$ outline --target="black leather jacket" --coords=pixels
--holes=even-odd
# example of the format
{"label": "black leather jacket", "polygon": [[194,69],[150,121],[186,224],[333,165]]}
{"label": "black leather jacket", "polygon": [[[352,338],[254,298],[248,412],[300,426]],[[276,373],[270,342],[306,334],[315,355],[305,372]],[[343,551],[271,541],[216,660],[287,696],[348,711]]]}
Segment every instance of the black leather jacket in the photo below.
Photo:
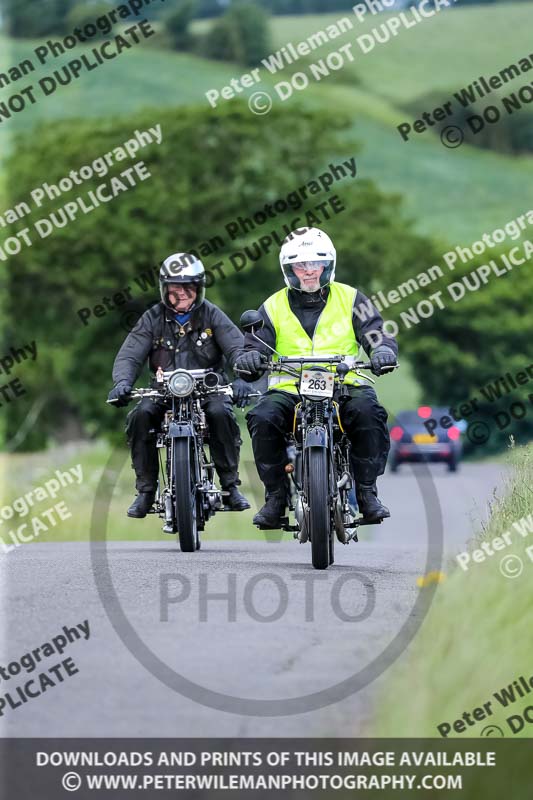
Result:
{"label": "black leather jacket", "polygon": [[115,359],[113,370],[114,385],[123,380],[134,386],[148,358],[150,369],[154,374],[159,366],[165,371],[178,368],[191,369],[211,369],[228,379],[224,369],[226,361],[232,367],[238,354],[242,351],[244,341],[242,333],[223,311],[215,305],[205,300],[199,308],[194,311],[189,321],[183,328],[175,321],[173,314],[161,301],[146,311],[126,338]]}

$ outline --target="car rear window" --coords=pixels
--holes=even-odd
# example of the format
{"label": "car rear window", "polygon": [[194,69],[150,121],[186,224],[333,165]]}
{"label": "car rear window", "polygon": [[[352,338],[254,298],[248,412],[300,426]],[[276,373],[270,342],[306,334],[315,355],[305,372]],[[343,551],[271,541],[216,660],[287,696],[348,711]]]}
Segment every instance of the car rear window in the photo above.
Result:
{"label": "car rear window", "polygon": [[429,419],[435,420],[437,423],[436,430],[441,428],[439,421],[444,416],[449,416],[449,409],[434,408],[432,411],[431,417],[425,418],[420,417],[417,411],[405,411],[399,412],[394,421],[395,424],[408,428],[420,428],[426,431],[427,429],[424,424]]}

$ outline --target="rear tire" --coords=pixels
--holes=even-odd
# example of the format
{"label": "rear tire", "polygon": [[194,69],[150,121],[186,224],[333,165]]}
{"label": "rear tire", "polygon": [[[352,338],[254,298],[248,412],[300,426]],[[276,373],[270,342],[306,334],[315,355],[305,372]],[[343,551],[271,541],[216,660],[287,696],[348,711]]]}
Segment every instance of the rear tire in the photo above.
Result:
{"label": "rear tire", "polygon": [[178,538],[180,546],[182,552],[193,552],[199,548],[199,542],[197,524],[197,510],[196,487],[194,482],[192,440],[188,438],[176,438],[173,442],[174,506],[175,519],[178,530]]}
{"label": "rear tire", "polygon": [[315,569],[326,569],[333,560],[332,547],[330,551],[331,531],[331,524],[328,491],[328,454],[326,448],[316,447],[310,447],[307,451],[308,474],[307,479],[307,499],[309,506],[309,523],[312,552],[312,564]]}

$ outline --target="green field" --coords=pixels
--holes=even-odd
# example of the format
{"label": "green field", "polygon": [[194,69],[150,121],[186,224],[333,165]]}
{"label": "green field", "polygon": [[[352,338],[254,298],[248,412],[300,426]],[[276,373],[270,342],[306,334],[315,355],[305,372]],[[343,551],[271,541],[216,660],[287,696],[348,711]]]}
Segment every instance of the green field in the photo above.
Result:
{"label": "green field", "polygon": [[[398,35],[384,44],[377,44],[371,52],[365,54],[354,45],[355,62],[347,64],[340,74],[343,82],[349,83],[348,75],[357,78],[363,88],[371,94],[387,99],[396,108],[430,91],[441,90],[445,93],[459,89],[481,75],[489,75],[531,53],[531,26],[533,19],[531,3],[511,3],[490,6],[462,8],[458,7],[451,12],[440,13],[409,29],[400,28]],[[346,11],[329,14],[277,18],[273,25],[274,45],[276,49],[289,42],[296,43],[346,16],[354,23],[354,28],[315,51],[318,58],[331,49],[335,49],[380,25],[389,15],[368,15],[363,24]],[[528,83],[526,74],[522,83]]]}
{"label": "green field", "polygon": [[[501,225],[530,208],[530,186],[533,179],[533,157],[514,158],[465,146],[456,150],[447,150],[428,132],[405,144],[394,127],[407,117],[401,106],[430,91],[442,90],[444,99],[482,74],[491,74],[530,52],[531,4],[521,3],[462,9],[440,14],[409,30],[402,29],[397,37],[364,56],[354,44],[355,61],[341,71],[285,101],[287,112],[297,113],[297,102],[320,109],[327,116],[347,112],[353,119],[353,130],[361,148],[358,158],[359,176],[373,178],[381,189],[403,194],[407,215],[414,220],[418,230],[454,244],[468,244],[483,233]],[[140,45],[39,102],[0,127],[0,154],[10,151],[9,131],[16,133],[40,120],[74,116],[97,117],[128,113],[143,108],[171,107],[195,103],[206,104],[205,91],[220,87],[246,70],[239,66]],[[295,44],[340,18],[340,14],[274,18],[272,23],[274,43],[278,47],[291,41]],[[24,41],[10,42],[0,40],[2,70],[30,55],[37,42]],[[361,25],[353,16],[354,30],[315,51],[317,59],[386,19],[382,14]],[[241,96],[245,101],[256,88],[266,89],[279,102],[272,86],[289,75],[288,71],[272,76],[264,68],[265,80]],[[35,81],[69,60],[66,56],[49,64],[31,78]],[[306,67],[303,59],[290,67],[293,72]],[[257,120],[268,127],[268,116]],[[201,29],[210,23],[196,23]]]}

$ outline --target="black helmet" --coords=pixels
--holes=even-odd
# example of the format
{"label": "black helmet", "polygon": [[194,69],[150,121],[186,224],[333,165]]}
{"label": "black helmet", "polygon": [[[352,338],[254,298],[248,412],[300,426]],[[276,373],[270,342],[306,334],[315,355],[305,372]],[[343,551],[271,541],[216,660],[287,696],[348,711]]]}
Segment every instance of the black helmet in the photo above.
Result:
{"label": "black helmet", "polygon": [[202,304],[205,298],[205,289],[206,279],[204,267],[202,263],[195,255],[184,253],[177,253],[168,257],[163,263],[160,270],[159,281],[161,299],[167,308],[173,311],[175,310],[169,300],[168,293],[168,289],[169,285],[183,284],[194,284],[197,289],[197,294],[194,302],[189,310],[195,310]]}

